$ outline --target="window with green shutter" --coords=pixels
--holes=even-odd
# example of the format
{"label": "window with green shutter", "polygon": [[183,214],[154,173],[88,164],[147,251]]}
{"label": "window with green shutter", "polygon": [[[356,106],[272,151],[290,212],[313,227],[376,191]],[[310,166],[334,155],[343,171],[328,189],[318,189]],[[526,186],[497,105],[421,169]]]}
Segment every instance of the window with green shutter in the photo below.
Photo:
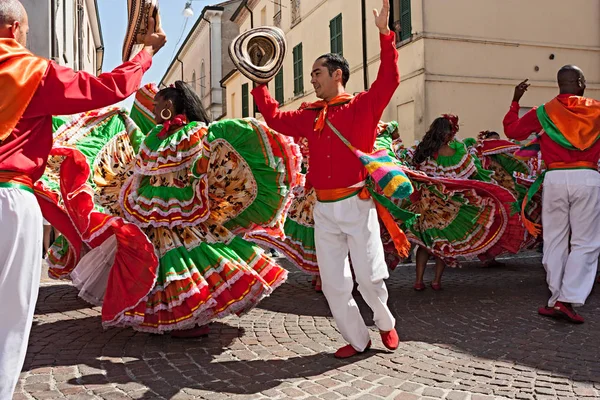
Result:
{"label": "window with green shutter", "polygon": [[283,68],[281,68],[275,77],[275,98],[277,102],[281,105],[284,103],[284,85]]}
{"label": "window with green shutter", "polygon": [[[394,0],[390,2],[390,29],[396,32],[397,37],[397,41],[402,41],[410,38],[412,30],[411,17],[411,0]],[[400,31],[398,31],[398,27],[400,27]]]}
{"label": "window with green shutter", "polygon": [[249,87],[248,83],[246,83],[242,85],[242,118],[246,118],[249,117]]}
{"label": "window with green shutter", "polygon": [[300,95],[304,93],[303,78],[303,71],[302,48],[302,42],[293,48],[293,61],[294,83],[294,96]]}
{"label": "window with green shutter", "polygon": [[343,46],[342,23],[342,14],[340,14],[334,18],[330,22],[330,41],[331,53],[336,53],[343,56]]}

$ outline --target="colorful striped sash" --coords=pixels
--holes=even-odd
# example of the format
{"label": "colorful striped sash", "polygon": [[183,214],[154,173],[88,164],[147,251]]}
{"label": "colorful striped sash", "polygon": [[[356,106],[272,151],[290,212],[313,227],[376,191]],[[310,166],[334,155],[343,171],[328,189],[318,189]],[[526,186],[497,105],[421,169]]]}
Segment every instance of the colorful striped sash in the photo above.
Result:
{"label": "colorful striped sash", "polygon": [[397,160],[392,157],[388,154],[387,149],[382,149],[370,154],[364,152],[354,147],[333,125],[327,118],[326,123],[340,139],[360,160],[372,179],[379,187],[387,198],[403,199],[411,195],[414,189],[411,182],[403,171]]}

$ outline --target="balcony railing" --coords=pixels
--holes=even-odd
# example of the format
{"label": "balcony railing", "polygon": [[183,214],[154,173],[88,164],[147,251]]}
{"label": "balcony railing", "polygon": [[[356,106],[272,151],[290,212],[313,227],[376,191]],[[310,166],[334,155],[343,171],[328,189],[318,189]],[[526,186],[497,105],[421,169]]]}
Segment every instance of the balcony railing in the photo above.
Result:
{"label": "balcony railing", "polygon": [[280,9],[275,15],[273,19],[273,25],[277,27],[281,28],[281,22],[282,14]]}

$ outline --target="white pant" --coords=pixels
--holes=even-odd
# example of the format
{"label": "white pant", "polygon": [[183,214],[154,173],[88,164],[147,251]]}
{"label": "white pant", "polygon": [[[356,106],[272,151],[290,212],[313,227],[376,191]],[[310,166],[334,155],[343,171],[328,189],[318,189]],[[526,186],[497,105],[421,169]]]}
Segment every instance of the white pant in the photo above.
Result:
{"label": "white pant", "polygon": [[349,251],[358,286],[363,298],[374,313],[374,322],[381,331],[393,330],[396,322],[387,305],[388,294],[384,280],[389,277],[384,255],[376,209],[372,200],[361,200],[358,196],[354,196],[337,202],[327,203],[317,202],[314,210],[316,250],[323,290],[338,328],[345,340],[358,351],[364,351],[370,339],[369,332],[360,313],[356,302],[352,296],[353,282],[348,256]]}
{"label": "white pant", "polygon": [[[547,274],[547,281],[551,294],[548,304],[551,308],[557,300],[579,306],[584,304],[592,289],[594,283],[600,251],[600,173],[592,170],[556,170],[547,173],[544,180],[542,213],[544,248],[543,264]],[[569,234],[571,234],[570,244],[571,248],[569,253]]]}
{"label": "white pant", "polygon": [[43,223],[41,211],[34,195],[21,189],[11,188],[0,188],[0,399],[11,399],[23,365],[27,348],[39,286],[41,272]]}

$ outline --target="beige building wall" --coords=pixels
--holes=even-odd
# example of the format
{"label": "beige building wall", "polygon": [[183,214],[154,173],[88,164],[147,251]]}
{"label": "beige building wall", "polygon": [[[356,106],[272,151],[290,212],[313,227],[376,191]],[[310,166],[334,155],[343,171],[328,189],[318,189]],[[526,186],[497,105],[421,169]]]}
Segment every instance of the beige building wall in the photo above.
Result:
{"label": "beige building wall", "polygon": [[[588,96],[600,99],[600,0],[572,0],[568,4],[562,0],[411,0],[411,38],[398,44],[401,84],[382,116],[383,120],[395,119],[399,122],[400,132],[407,145],[422,137],[432,120],[443,113],[457,113],[460,118],[462,137],[475,137],[479,131],[489,129],[502,131],[502,120],[509,106],[514,86],[523,79],[529,78],[532,85],[521,102],[524,107],[538,106],[557,94],[556,73],[563,64],[577,64],[585,71],[588,83]],[[351,76],[346,91],[357,92],[364,90],[361,4],[360,0],[282,0],[281,28],[285,31],[288,47],[284,67],[284,110],[297,109],[302,102],[316,100],[310,81],[310,70],[316,57],[330,51],[329,21],[342,12],[343,54],[350,64]],[[369,86],[376,78],[379,62],[379,38],[371,10],[381,6],[381,0],[366,0],[367,69]],[[227,109],[226,117],[241,118],[241,84],[251,82],[236,71],[224,83],[228,99],[234,98],[236,103]],[[292,49],[301,41],[303,45],[304,95],[294,97]],[[268,23],[274,13],[276,0],[249,0],[246,5],[253,10],[255,27],[261,25],[262,9],[266,11]],[[244,10],[236,18],[242,32],[250,28],[250,13]],[[299,20],[292,21],[292,1],[299,5]],[[274,96],[274,85],[272,81],[268,86]],[[400,0],[390,0],[398,6]],[[251,116],[253,107],[250,95]]]}
{"label": "beige building wall", "polygon": [[203,105],[213,119],[219,119],[226,112],[226,108],[221,81],[223,76],[234,67],[227,53],[227,48],[232,39],[239,34],[239,27],[230,20],[231,16],[242,0],[231,0],[204,8],[196,23],[185,40],[161,81],[160,86],[165,87],[180,79],[191,85],[202,100]]}

